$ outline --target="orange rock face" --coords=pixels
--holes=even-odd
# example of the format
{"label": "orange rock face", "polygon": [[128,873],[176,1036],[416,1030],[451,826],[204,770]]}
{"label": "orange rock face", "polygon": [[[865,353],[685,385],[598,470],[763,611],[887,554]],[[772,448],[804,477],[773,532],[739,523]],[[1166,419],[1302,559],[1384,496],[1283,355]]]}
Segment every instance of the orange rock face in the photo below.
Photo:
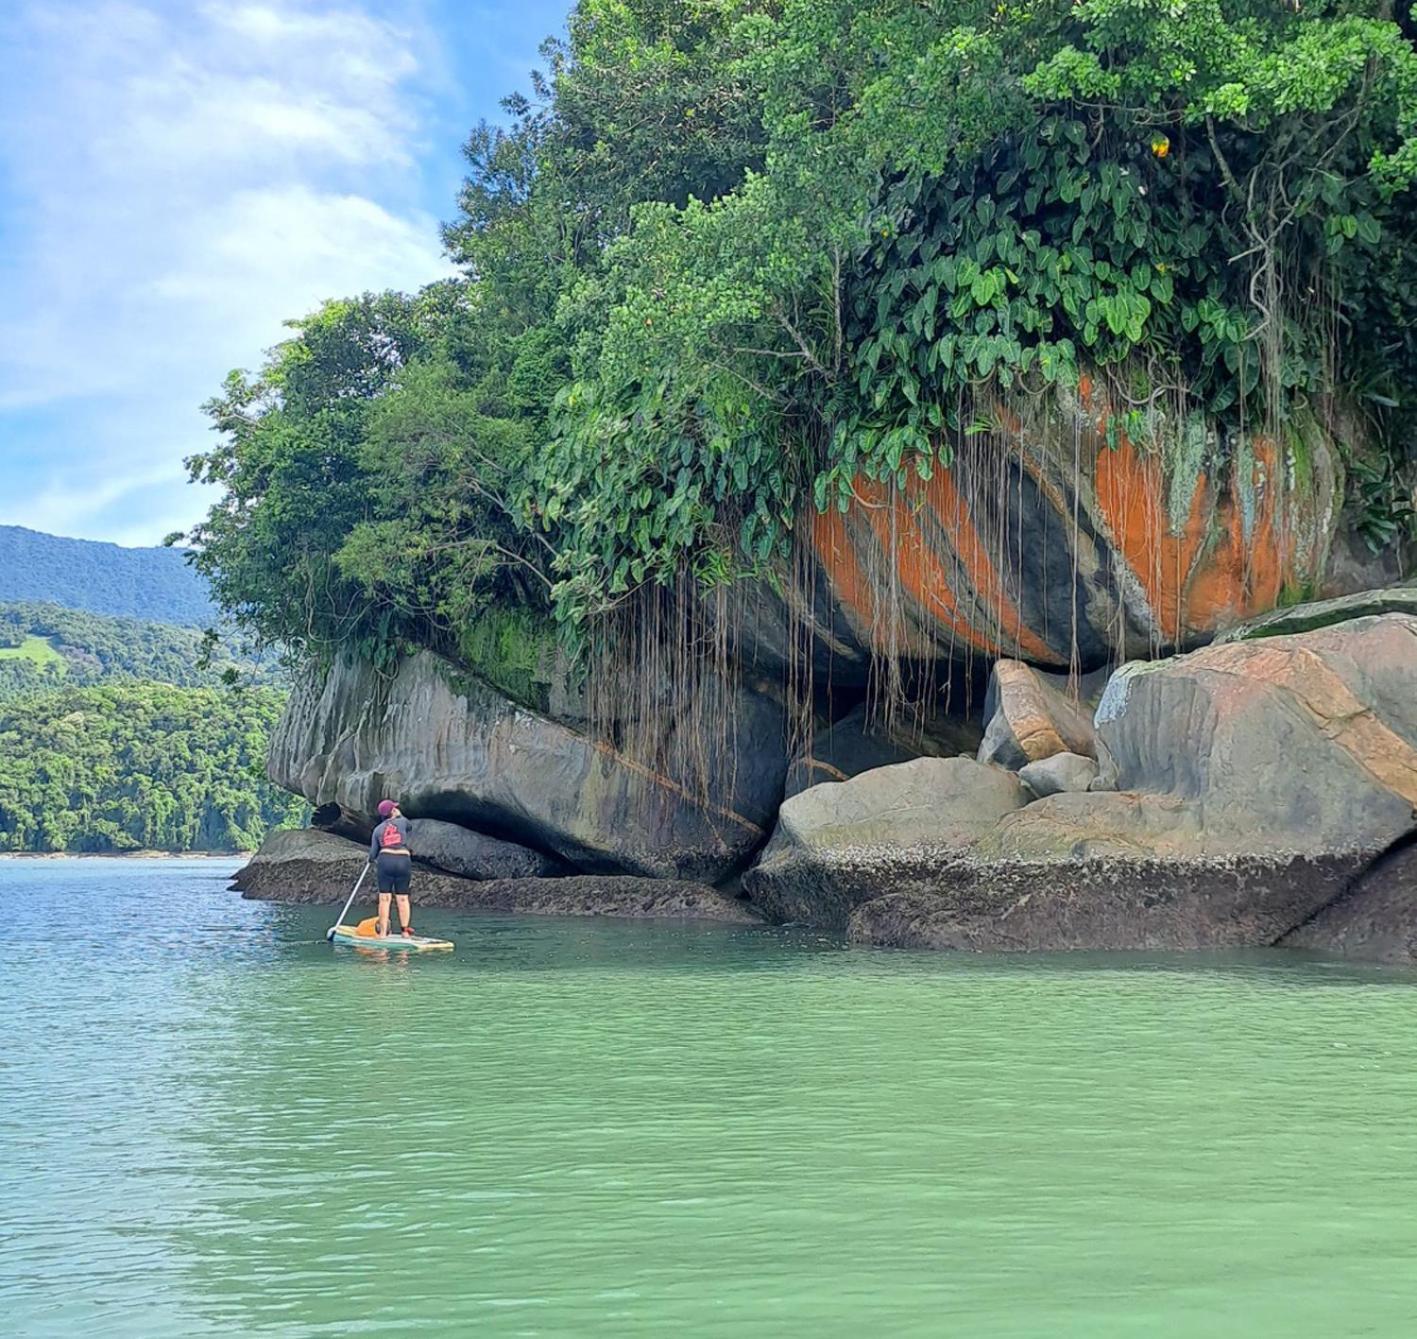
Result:
{"label": "orange rock face", "polygon": [[831,635],[863,653],[925,660],[1012,657],[1042,666],[1061,667],[1186,648],[1241,620],[1273,608],[1287,591],[1306,591],[1321,577],[1337,508],[1335,474],[1327,444],[1315,433],[1288,448],[1261,436],[1232,444],[1220,469],[1202,423],[1171,425],[1172,433],[1200,434],[1196,451],[1167,451],[1134,443],[1109,425],[1115,410],[1085,379],[1076,396],[1028,419],[996,409],[997,429],[962,440],[951,466],[900,488],[861,481],[851,510],[814,515],[809,522],[817,604],[828,595]]}

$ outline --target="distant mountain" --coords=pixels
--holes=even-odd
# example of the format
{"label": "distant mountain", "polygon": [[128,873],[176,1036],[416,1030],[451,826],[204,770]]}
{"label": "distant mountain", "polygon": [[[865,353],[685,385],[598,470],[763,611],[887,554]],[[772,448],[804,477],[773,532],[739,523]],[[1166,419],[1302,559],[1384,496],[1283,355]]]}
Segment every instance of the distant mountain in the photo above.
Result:
{"label": "distant mountain", "polygon": [[188,566],[181,550],[161,548],[126,548],[110,543],[64,538],[13,526],[0,526],[0,602],[33,601],[54,603],[91,612],[187,626],[205,626],[217,617],[205,581]]}

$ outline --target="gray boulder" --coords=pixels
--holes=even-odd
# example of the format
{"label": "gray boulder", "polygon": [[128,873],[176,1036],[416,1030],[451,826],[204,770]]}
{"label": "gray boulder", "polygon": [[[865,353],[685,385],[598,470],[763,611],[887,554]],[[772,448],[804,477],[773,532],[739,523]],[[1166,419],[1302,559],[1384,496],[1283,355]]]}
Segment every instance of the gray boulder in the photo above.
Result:
{"label": "gray boulder", "polygon": [[1033,795],[1041,798],[1065,792],[1086,792],[1098,779],[1098,765],[1094,759],[1065,751],[1025,766],[1019,772],[1020,779]]}
{"label": "gray boulder", "polygon": [[1098,744],[1118,791],[1063,791],[1004,812],[963,841],[909,867],[910,845],[869,854],[874,879],[847,877],[866,862],[837,852],[793,888],[797,905],[822,904],[818,919],[836,925],[845,912],[852,937],[867,943],[968,948],[1185,948],[1321,942],[1400,957],[1409,919],[1397,874],[1360,879],[1378,856],[1417,831],[1417,618],[1386,614],[1292,636],[1215,646],[1170,661],[1124,667],[1111,680],[1096,713]]}
{"label": "gray boulder", "polygon": [[1007,771],[960,757],[944,759],[923,758],[866,772],[846,781],[816,786],[783,802],[774,835],[758,863],[743,878],[749,898],[772,919],[844,927],[853,907],[888,888],[928,882],[943,861],[966,850],[1005,815],[1021,807],[1028,798],[1018,777]]}
{"label": "gray boulder", "polygon": [[[249,899],[291,903],[342,903],[368,865],[368,845],[332,833],[308,829],[279,831],[268,834],[259,851],[234,877],[233,886]],[[414,875],[413,893],[419,902],[428,903],[446,902],[465,881],[441,874],[420,871]],[[377,891],[372,873],[365,877],[358,906],[373,905]]]}
{"label": "gray boulder", "polygon": [[[478,880],[462,878],[421,867],[414,872],[410,890],[415,910],[425,907],[518,914],[707,920],[739,924],[757,923],[761,918],[745,903],[701,883],[620,876]],[[246,899],[295,904],[342,905],[367,865],[367,845],[329,833],[303,830],[270,833],[255,857],[235,876],[234,885]],[[374,912],[377,886],[368,876],[347,920],[356,921]]]}
{"label": "gray boulder", "polygon": [[1098,732],[1118,789],[1180,802],[1181,823],[1196,829],[1186,843],[1193,854],[1239,854],[1267,850],[1290,852],[1382,851],[1413,825],[1417,785],[1417,617],[1386,614],[1292,636],[1213,646],[1169,661],[1123,667],[1110,681],[1096,712]]}
{"label": "gray boulder", "polygon": [[367,862],[367,846],[328,832],[306,829],[273,831],[268,833],[259,851],[233,878],[233,886],[250,896],[262,897],[289,889],[291,901],[325,901],[348,895]]}
{"label": "gray boulder", "polygon": [[345,654],[323,678],[308,677],[298,685],[272,738],[268,768],[271,780],[307,798],[325,816],[333,805],[345,830],[368,831],[379,799],[396,795],[410,815],[499,832],[584,870],[717,880],[741,866],[764,841],[782,792],[787,763],[783,709],[771,695],[745,686],[711,683],[679,710],[623,727],[615,744],[593,738],[513,704],[485,684],[426,651],[405,660],[391,678]]}
{"label": "gray boulder", "polygon": [[473,831],[459,825],[435,819],[418,818],[413,823],[409,841],[415,860],[452,874],[479,880],[543,878],[565,872],[565,866],[554,858],[520,845]]}

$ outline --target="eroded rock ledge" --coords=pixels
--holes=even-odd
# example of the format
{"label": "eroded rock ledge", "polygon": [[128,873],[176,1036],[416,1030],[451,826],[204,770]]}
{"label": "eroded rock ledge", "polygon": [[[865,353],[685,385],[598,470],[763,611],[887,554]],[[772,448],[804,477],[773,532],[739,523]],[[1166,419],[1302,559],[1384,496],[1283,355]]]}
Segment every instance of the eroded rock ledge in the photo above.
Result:
{"label": "eroded rock ledge", "polygon": [[935,871],[928,891],[897,891],[857,905],[846,926],[852,942],[887,947],[944,950],[1199,950],[1272,945],[1343,892],[1368,861],[1362,853],[1315,856],[1275,855],[1169,861],[1119,858],[1082,860],[1075,863],[1011,862],[1000,865],[957,861]]}
{"label": "eroded rock ledge", "polygon": [[[762,916],[744,902],[701,883],[626,876],[584,876],[479,880],[451,875],[420,864],[414,876],[413,894],[418,906],[540,915],[692,919],[744,924],[758,923]],[[347,897],[368,857],[366,847],[345,838],[316,830],[272,832],[256,857],[235,876],[234,884],[245,898],[278,902],[339,905]],[[371,880],[366,880],[358,908],[372,907],[374,896]]]}

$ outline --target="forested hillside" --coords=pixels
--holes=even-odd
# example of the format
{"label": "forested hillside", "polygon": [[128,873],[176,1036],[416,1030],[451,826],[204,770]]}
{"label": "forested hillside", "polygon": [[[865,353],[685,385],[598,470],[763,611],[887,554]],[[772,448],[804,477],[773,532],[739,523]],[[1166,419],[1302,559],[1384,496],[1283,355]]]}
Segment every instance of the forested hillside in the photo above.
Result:
{"label": "forested hillside", "polygon": [[0,603],[0,701],[45,687],[80,686],[118,678],[149,679],[176,686],[215,686],[229,681],[248,685],[272,685],[283,681],[276,657],[235,654],[228,643],[209,640],[194,628],[107,616],[52,604]]}
{"label": "forested hillside", "polygon": [[0,703],[0,851],[120,852],[147,848],[176,851],[241,850],[256,847],[270,826],[299,821],[305,806],[263,779],[267,737],[283,706],[284,694],[275,689],[180,688],[148,681],[46,691]]}
{"label": "forested hillside", "polygon": [[183,551],[164,548],[126,548],[113,544],[60,537],[13,526],[0,526],[0,602],[53,602],[73,609],[186,626],[206,626],[215,616],[205,581],[188,565]]}
{"label": "forested hillside", "polygon": [[[267,737],[284,704],[284,675],[274,654],[247,654],[236,639],[214,640],[197,625],[215,621],[200,578],[171,550],[134,550],[67,540],[9,527],[0,529],[0,551],[13,555],[8,565],[0,563],[0,590],[43,590],[79,605],[21,600],[0,601],[0,852],[118,852],[149,848],[174,851],[239,850],[258,845],[269,825],[298,821],[305,808],[263,778]],[[92,611],[101,606],[161,611],[167,622]]]}

